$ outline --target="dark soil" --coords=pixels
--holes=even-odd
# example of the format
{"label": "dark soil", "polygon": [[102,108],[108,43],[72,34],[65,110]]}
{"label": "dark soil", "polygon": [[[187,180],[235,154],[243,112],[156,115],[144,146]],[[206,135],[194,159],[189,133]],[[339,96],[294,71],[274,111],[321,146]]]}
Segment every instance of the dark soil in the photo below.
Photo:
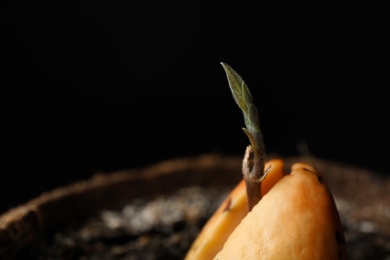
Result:
{"label": "dark soil", "polygon": [[[219,193],[214,190],[197,187],[184,189],[169,197],[161,197],[151,200],[135,200],[121,210],[115,211],[104,210],[99,216],[90,219],[77,229],[69,229],[56,233],[50,241],[42,242],[41,247],[33,254],[36,259],[78,259],[91,260],[95,259],[148,260],[166,259],[171,260],[182,259],[195,238],[220,201],[226,196],[227,192]],[[340,199],[336,198],[343,222],[349,254],[351,260],[390,260],[390,235],[381,233],[377,223],[364,219],[353,206]]]}
{"label": "dark soil", "polygon": [[[172,194],[132,200],[124,207],[113,210],[104,209],[97,215],[89,219],[76,228],[65,227],[45,240],[40,241],[38,246],[23,253],[19,259],[81,259],[85,260],[102,259],[134,260],[183,259],[187,251],[204,224],[227,194],[231,187],[224,189],[214,189],[196,186],[181,189]],[[390,260],[390,180],[381,175],[374,174],[366,170],[323,161],[312,158],[305,158],[322,172],[334,196],[344,228],[350,260]],[[297,161],[293,157],[290,161]]]}
{"label": "dark soil", "polygon": [[34,252],[26,252],[25,256],[36,259],[83,259],[87,260],[98,259],[141,259],[145,260],[160,259],[182,259],[201,228],[222,200],[227,194],[227,190],[223,192],[199,187],[191,187],[180,190],[169,196],[162,196],[155,198],[135,200],[119,210],[102,210],[98,216],[91,218],[78,228],[67,229],[57,233],[47,241],[43,241]]}

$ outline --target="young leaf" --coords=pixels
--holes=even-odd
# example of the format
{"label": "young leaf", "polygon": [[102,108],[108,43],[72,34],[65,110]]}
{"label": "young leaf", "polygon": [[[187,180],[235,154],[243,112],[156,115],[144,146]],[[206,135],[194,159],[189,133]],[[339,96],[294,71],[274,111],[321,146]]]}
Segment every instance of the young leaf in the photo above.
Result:
{"label": "young leaf", "polygon": [[265,148],[262,134],[260,129],[258,112],[248,87],[245,83],[241,76],[225,63],[221,62],[222,67],[225,71],[231,92],[235,101],[243,113],[246,128],[243,128],[244,133],[246,134],[251,144],[246,151],[246,155],[244,156],[243,167],[243,174],[247,185],[248,199],[248,206],[250,211],[256,203],[261,199],[261,182],[265,177],[266,174],[264,170],[265,162]]}

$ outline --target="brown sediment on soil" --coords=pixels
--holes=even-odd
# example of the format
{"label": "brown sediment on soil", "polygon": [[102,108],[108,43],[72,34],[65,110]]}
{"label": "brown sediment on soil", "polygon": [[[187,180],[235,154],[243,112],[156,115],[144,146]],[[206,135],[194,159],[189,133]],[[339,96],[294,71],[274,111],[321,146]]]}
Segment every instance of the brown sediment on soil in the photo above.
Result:
{"label": "brown sediment on soil", "polygon": [[[171,160],[140,169],[100,174],[89,180],[84,181],[49,192],[0,216],[0,259],[15,256],[36,259],[182,259],[201,228],[226,194],[241,178],[241,167],[242,159],[238,156],[226,157],[219,155],[211,154],[198,157]],[[285,158],[286,167],[297,161],[306,162],[315,166],[323,175],[335,198],[345,232],[350,259],[388,259],[390,252],[390,178],[367,169],[332,161],[324,160],[313,157]]]}

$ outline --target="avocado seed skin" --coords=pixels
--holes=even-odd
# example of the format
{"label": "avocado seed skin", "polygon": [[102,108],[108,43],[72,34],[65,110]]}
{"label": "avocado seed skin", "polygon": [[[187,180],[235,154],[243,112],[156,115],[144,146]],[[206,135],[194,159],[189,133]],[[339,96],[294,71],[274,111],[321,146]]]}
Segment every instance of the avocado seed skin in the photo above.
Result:
{"label": "avocado seed skin", "polygon": [[226,241],[222,249],[213,260],[246,259],[270,259],[281,260],[285,259],[316,260],[348,259],[345,240],[338,212],[332,195],[323,178],[313,166],[302,163],[297,163],[292,166],[292,171],[277,182],[274,186],[239,224]]}
{"label": "avocado seed skin", "polygon": [[[214,258],[217,253],[221,250],[228,237],[245,216],[248,214],[246,185],[243,179],[235,186],[204,226],[191,246],[185,257],[185,260],[210,260]],[[263,196],[286,174],[283,169],[284,165],[283,161],[279,159],[273,159],[268,161],[265,166],[269,171],[263,182],[261,192]]]}

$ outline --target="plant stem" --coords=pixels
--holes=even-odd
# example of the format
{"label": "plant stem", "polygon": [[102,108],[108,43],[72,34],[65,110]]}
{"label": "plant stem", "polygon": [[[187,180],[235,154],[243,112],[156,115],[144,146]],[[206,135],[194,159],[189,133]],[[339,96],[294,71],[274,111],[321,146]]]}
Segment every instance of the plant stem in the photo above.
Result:
{"label": "plant stem", "polygon": [[234,100],[243,112],[245,124],[246,128],[242,128],[247,137],[249,138],[250,144],[246,149],[244,156],[242,167],[242,173],[245,181],[248,201],[248,206],[249,212],[261,199],[261,183],[267,174],[264,170],[266,157],[265,159],[265,147],[262,134],[260,130],[258,112],[256,106],[255,106],[249,89],[239,74],[238,74],[228,65],[221,62],[226,74],[228,81]]}

